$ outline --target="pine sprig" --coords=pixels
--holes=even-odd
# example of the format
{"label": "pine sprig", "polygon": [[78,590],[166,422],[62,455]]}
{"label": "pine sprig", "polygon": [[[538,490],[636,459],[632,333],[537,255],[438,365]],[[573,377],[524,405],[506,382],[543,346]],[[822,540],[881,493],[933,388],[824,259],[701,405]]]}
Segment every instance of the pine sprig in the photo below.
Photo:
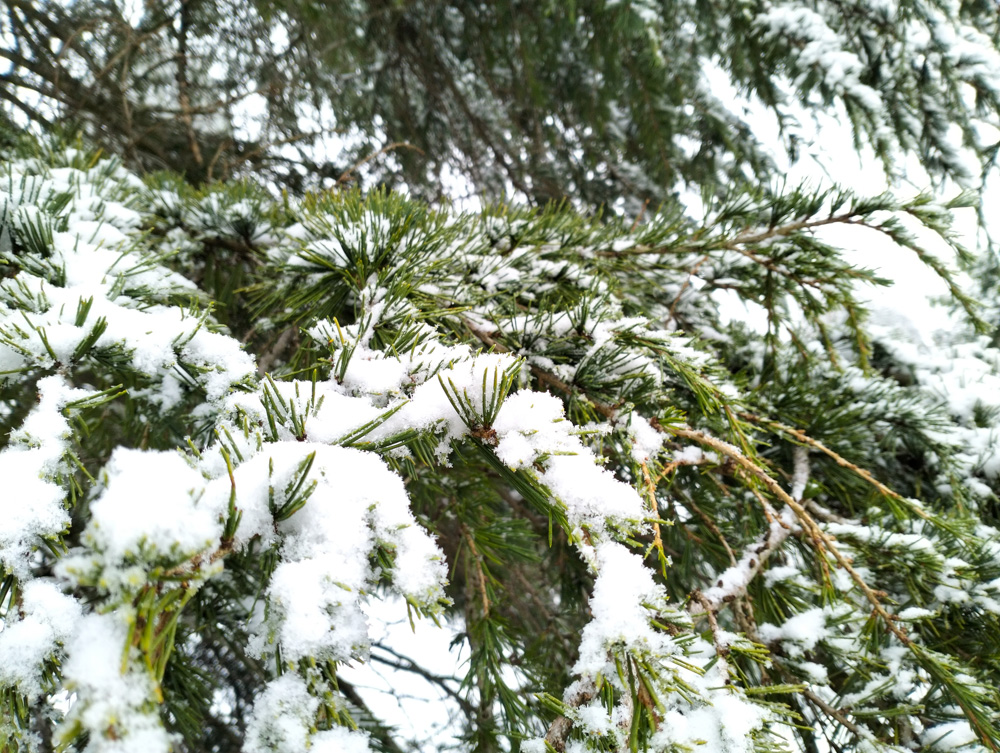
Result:
{"label": "pine sprig", "polygon": [[[276,201],[248,183],[193,191],[161,175],[136,199],[133,179],[115,165],[89,161],[56,174],[82,190],[54,200],[52,169],[39,159],[11,163],[21,217],[41,218],[9,243],[17,274],[0,281],[3,422],[11,430],[0,461],[32,501],[0,534],[0,649],[31,660],[0,667],[4,733],[22,747],[39,724],[77,748],[111,731],[122,741],[145,729],[156,751],[223,745],[322,747],[362,743],[361,727],[390,750],[392,736],[342,674],[368,653],[371,637],[363,609],[376,598],[395,598],[401,615],[456,626],[468,657],[462,680],[430,672],[456,710],[455,736],[481,748],[670,750],[712,738],[721,749],[775,750],[792,736],[805,748],[820,734],[845,745],[926,745],[951,728],[988,749],[995,745],[997,547],[991,466],[966,457],[959,441],[996,417],[986,404],[968,420],[932,403],[928,369],[892,372],[881,340],[871,340],[855,285],[880,280],[847,264],[822,228],[875,229],[895,237],[953,286],[956,278],[911,229],[915,221],[951,244],[947,205],[827,192],[742,192],[720,202],[701,227],[666,208],[636,226],[555,206],[536,211],[495,206],[476,214],[434,209],[395,194],[326,193]],[[721,322],[711,295],[721,289],[764,306],[771,324],[761,338]],[[219,286],[199,267],[224,258],[242,265],[242,282]],[[100,195],[102,225],[79,224],[80,200]],[[34,623],[52,637],[37,649],[15,642]],[[85,669],[97,653],[114,663],[108,684]],[[61,722],[47,700],[65,690],[74,694]],[[206,305],[204,289],[224,302],[226,311]],[[241,333],[259,362],[228,333]]]}

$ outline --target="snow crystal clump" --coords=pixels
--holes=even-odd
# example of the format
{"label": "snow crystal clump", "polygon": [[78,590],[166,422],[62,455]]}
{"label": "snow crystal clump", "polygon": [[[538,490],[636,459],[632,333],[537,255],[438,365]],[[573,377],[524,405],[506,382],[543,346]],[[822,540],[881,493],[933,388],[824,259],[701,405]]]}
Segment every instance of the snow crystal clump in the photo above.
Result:
{"label": "snow crystal clump", "polygon": [[219,511],[209,505],[199,504],[206,485],[204,477],[177,452],[159,452],[117,448],[103,472],[105,489],[91,505],[91,521],[84,536],[91,546],[104,553],[109,562],[123,561],[128,557],[143,557],[151,561],[185,559],[211,546],[222,534]]}
{"label": "snow crystal clump", "polygon": [[515,469],[529,468],[544,457],[544,468],[537,476],[566,507],[569,520],[574,527],[586,525],[594,530],[604,530],[608,521],[615,523],[640,519],[644,516],[642,500],[633,488],[619,481],[609,472],[598,465],[595,457],[576,434],[577,428],[563,417],[563,403],[553,395],[524,390],[508,397],[501,408],[493,426],[497,436],[496,454],[506,464]]}
{"label": "snow crystal clump", "polygon": [[11,433],[8,446],[0,452],[0,476],[4,479],[5,491],[0,500],[0,570],[6,569],[22,580],[29,578],[31,552],[37,547],[41,538],[57,536],[69,526],[69,517],[64,505],[65,491],[53,477],[67,471],[64,456],[69,447],[70,428],[64,409],[69,401],[89,396],[87,392],[70,388],[60,375],[39,379],[37,386],[39,400],[18,429]]}
{"label": "snow crystal clump", "polygon": [[309,483],[312,489],[304,506],[288,518],[277,522],[281,556],[267,592],[269,611],[266,623],[257,627],[251,648],[257,656],[272,651],[273,644],[280,643],[283,658],[291,660],[308,656],[346,661],[367,650],[368,632],[361,599],[381,575],[371,564],[370,552],[380,547],[394,556],[391,586],[401,595],[432,610],[443,597],[446,569],[442,552],[413,518],[403,481],[374,454],[355,449],[306,443],[280,443],[267,446],[261,454],[238,467],[235,474],[238,505],[243,509],[276,507],[285,504],[284,491],[295,484],[306,464],[310,464]]}
{"label": "snow crystal clump", "polygon": [[574,674],[587,676],[614,675],[616,671],[613,664],[609,664],[609,648],[623,647],[640,655],[654,655],[663,656],[676,653],[670,637],[653,629],[650,624],[651,614],[647,606],[666,602],[663,588],[654,582],[651,571],[644,565],[641,558],[616,541],[598,544],[596,551],[598,574],[590,604],[593,617],[583,631],[580,646],[579,658],[573,669]]}
{"label": "snow crystal clump", "polygon": [[32,702],[43,693],[41,671],[44,660],[54,657],[60,646],[66,643],[73,634],[82,615],[81,605],[73,597],[66,595],[53,581],[38,579],[26,582],[21,593],[20,618],[17,611],[10,612],[0,634],[0,687],[15,687]]}
{"label": "snow crystal clump", "polygon": [[248,723],[243,750],[247,753],[301,753],[309,749],[309,732],[313,724],[319,701],[310,694],[304,680],[295,673],[286,673],[268,683],[263,692],[256,698],[251,717]]}
{"label": "snow crystal clump", "polygon": [[156,690],[151,676],[141,663],[130,663],[126,671],[122,673],[122,648],[127,645],[128,631],[123,613],[103,614],[93,613],[83,618],[67,649],[68,659],[63,668],[64,687],[76,694],[62,727],[71,730],[76,723],[91,734],[85,753],[166,753],[172,749],[173,737],[163,728],[155,698]]}

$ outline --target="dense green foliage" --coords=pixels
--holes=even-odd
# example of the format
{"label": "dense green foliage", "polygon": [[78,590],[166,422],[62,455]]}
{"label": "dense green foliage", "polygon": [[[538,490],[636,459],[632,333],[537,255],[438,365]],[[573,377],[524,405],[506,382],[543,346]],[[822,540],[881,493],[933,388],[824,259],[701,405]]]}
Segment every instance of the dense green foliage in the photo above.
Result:
{"label": "dense green foliage", "polygon": [[[992,258],[963,249],[952,227],[957,210],[983,207],[980,194],[948,189],[988,175],[1000,89],[995,10],[983,4],[572,3],[286,2],[3,2],[0,146],[0,477],[0,751],[354,753],[448,748],[483,751],[995,751],[1000,745],[1000,363],[993,314],[964,291],[958,268],[980,270],[981,296],[994,296]],[[862,152],[877,155],[893,178],[909,155],[948,198],[785,187],[774,166],[806,145],[800,116],[845,113]],[[904,310],[871,317],[861,294],[889,282],[850,263],[839,245],[896,244],[944,281],[946,334],[915,331]],[[354,674],[363,664],[421,677],[446,730],[421,742],[422,717],[396,730]],[[378,633],[387,611],[422,628],[452,630],[462,662],[442,675],[431,655],[404,655]],[[439,200],[458,177],[493,203],[469,212]],[[782,144],[776,156],[740,107],[777,114]],[[678,198],[685,186],[703,189],[697,207]]]}
{"label": "dense green foliage", "polygon": [[979,157],[992,158],[995,139],[988,128],[1000,109],[997,11],[989,2],[820,2],[809,6],[765,0],[726,3],[641,0],[450,2],[371,0],[329,3],[306,0],[186,0],[143,2],[5,0],[0,57],[10,62],[4,108],[15,118],[80,127],[136,167],[174,169],[196,182],[254,173],[293,189],[367,177],[429,199],[451,194],[455,175],[493,200],[515,193],[534,203],[565,199],[584,207],[616,206],[635,214],[644,202],[669,201],[680,183],[702,187],[770,180],[781,163],[743,104],[753,102],[774,124],[780,150],[793,157],[813,151],[815,136],[807,120],[819,111],[841,113],[861,144],[870,144],[891,174],[900,174],[905,154],[915,154],[930,172],[975,184],[981,169]]}

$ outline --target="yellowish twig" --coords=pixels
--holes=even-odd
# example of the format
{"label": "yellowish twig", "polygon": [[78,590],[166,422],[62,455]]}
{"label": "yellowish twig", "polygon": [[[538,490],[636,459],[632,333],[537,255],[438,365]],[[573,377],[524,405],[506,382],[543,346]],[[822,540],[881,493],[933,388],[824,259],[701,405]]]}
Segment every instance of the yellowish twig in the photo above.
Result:
{"label": "yellowish twig", "polygon": [[810,437],[801,430],[784,424],[749,413],[739,413],[741,417],[758,424],[763,424],[778,430],[792,437],[796,440],[821,452],[835,461],[838,465],[851,471],[870,484],[881,494],[901,502],[911,509],[921,518],[928,519],[932,516],[908,500],[873,477],[869,471],[849,461],[817,440]]}
{"label": "yellowish twig", "polygon": [[479,554],[470,531],[463,523],[462,528],[462,533],[469,547],[471,553],[474,558],[477,574],[476,585],[480,595],[484,618],[488,618],[490,613],[490,606],[487,592],[486,579],[482,564],[482,559]]}
{"label": "yellowish twig", "polygon": [[823,532],[804,506],[785,491],[778,482],[762,468],[748,458],[734,446],[700,431],[684,427],[670,426],[669,430],[677,436],[686,438],[713,449],[729,457],[746,472],[760,480],[773,494],[793,511],[806,531],[818,545],[830,553],[837,562],[850,576],[872,606],[874,612],[880,616],[888,629],[905,645],[910,645],[910,639],[902,629],[897,625],[894,617],[886,611],[876,593],[852,566],[850,561],[840,552],[832,537]]}
{"label": "yellowish twig", "polygon": [[653,547],[659,552],[661,564],[667,561],[664,551],[659,522],[659,510],[656,498],[656,487],[653,481],[646,461],[641,461],[641,466],[646,487],[649,498],[651,517],[654,533]]}

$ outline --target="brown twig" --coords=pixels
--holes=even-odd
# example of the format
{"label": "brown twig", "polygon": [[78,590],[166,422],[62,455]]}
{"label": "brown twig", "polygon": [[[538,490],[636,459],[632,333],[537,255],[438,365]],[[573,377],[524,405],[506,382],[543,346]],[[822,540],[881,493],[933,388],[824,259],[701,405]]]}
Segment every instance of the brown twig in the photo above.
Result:
{"label": "brown twig", "polygon": [[850,720],[839,710],[833,707],[809,689],[806,688],[802,690],[802,695],[825,713],[861,739],[868,737],[867,733],[860,728]]}
{"label": "brown twig", "polygon": [[770,419],[766,419],[751,413],[739,413],[740,416],[754,423],[770,426],[819,451],[831,458],[840,466],[851,471],[874,487],[879,493],[902,503],[913,510],[918,516],[926,520],[931,516],[898,493],[873,477],[869,471],[849,461],[817,440],[813,439],[801,430]]}
{"label": "brown twig", "polygon": [[[566,740],[573,727],[574,721],[563,715],[559,715],[550,725],[544,741],[560,753],[565,752]],[[566,701],[566,705],[573,708],[578,708],[591,700],[598,691],[591,681],[582,686],[571,698]]]}
{"label": "brown twig", "polygon": [[687,438],[709,447],[731,458],[744,470],[762,482],[779,499],[787,506],[793,510],[805,530],[821,548],[829,552],[843,569],[848,573],[891,633],[905,645],[909,646],[911,642],[908,636],[896,623],[894,617],[885,610],[876,592],[870,587],[836,546],[832,537],[823,532],[802,504],[793,498],[761,467],[748,458],[734,446],[700,431],[684,427],[670,426],[669,430],[676,435]]}
{"label": "brown twig", "polygon": [[634,232],[636,228],[642,220],[646,210],[650,202],[648,198],[644,200],[644,201],[642,206],[631,227],[630,228],[629,233]]}
{"label": "brown twig", "polygon": [[[691,466],[710,465],[715,463],[708,458],[703,456],[698,459],[676,459],[666,464],[654,480],[657,484],[669,475],[673,473],[679,468],[685,466]],[[662,433],[666,430],[655,419],[649,423]]]}
{"label": "brown twig", "polygon": [[409,149],[417,152],[422,155],[426,154],[423,150],[416,146],[407,142],[392,142],[356,162],[341,174],[336,181],[336,185],[339,186],[347,182],[355,171],[373,159],[396,149],[403,148]]}

